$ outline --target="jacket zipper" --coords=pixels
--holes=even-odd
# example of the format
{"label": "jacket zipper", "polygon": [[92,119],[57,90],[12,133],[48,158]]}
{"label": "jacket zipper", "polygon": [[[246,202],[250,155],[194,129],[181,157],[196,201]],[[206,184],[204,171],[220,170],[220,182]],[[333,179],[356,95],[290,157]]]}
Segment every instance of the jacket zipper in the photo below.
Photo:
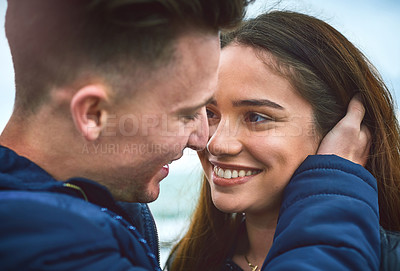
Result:
{"label": "jacket zipper", "polygon": [[158,263],[161,269],[160,260],[160,250],[159,237],[158,232],[155,221],[153,214],[151,212],[150,208],[147,206],[149,213],[151,217],[151,222],[153,227],[153,231],[155,234],[155,240],[156,244],[155,245],[157,252],[157,257]]}

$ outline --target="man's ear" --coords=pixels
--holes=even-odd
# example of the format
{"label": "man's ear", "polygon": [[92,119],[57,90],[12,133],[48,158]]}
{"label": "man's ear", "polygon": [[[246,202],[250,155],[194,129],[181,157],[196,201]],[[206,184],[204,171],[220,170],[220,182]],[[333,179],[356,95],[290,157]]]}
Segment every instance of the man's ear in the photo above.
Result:
{"label": "man's ear", "polygon": [[70,108],[71,114],[76,127],[80,133],[84,136],[86,140],[93,141],[99,138],[101,132],[106,125],[107,119],[107,113],[104,107],[104,105],[107,100],[107,92],[104,86],[100,85],[88,85],[78,90],[74,95],[71,101]]}

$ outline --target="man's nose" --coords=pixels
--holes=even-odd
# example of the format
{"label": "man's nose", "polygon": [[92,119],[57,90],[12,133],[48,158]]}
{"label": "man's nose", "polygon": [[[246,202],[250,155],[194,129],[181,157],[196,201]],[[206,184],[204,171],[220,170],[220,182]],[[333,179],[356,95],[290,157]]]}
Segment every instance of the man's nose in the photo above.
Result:
{"label": "man's nose", "polygon": [[205,149],[208,140],[209,130],[208,121],[207,117],[206,110],[207,109],[203,108],[200,113],[197,120],[196,120],[194,125],[193,130],[189,137],[187,147],[188,147],[196,151],[200,151],[204,149]]}

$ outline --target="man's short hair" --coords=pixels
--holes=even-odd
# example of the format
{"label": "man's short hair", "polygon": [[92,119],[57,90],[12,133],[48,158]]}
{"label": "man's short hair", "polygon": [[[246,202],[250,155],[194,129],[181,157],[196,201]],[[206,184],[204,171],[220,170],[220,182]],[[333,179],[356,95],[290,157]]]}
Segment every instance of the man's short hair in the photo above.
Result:
{"label": "man's short hair", "polygon": [[199,31],[210,32],[233,27],[242,20],[248,1],[244,0],[53,0],[8,0],[8,7],[6,17],[6,33],[12,54],[15,72],[16,94],[16,106],[34,111],[45,99],[51,88],[79,82],[85,76],[98,76],[109,81],[118,81],[114,75],[134,77],[139,67],[148,71],[154,70],[170,62],[174,54],[173,41],[184,31]]}

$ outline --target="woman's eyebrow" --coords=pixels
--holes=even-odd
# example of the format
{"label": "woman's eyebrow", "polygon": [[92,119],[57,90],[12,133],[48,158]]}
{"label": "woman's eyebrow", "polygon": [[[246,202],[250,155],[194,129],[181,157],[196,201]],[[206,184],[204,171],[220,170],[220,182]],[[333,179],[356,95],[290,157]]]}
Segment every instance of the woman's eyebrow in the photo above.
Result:
{"label": "woman's eyebrow", "polygon": [[232,105],[235,107],[248,106],[264,106],[271,107],[277,109],[282,110],[285,108],[280,105],[274,102],[267,99],[247,99],[249,100],[244,100],[232,101]]}

